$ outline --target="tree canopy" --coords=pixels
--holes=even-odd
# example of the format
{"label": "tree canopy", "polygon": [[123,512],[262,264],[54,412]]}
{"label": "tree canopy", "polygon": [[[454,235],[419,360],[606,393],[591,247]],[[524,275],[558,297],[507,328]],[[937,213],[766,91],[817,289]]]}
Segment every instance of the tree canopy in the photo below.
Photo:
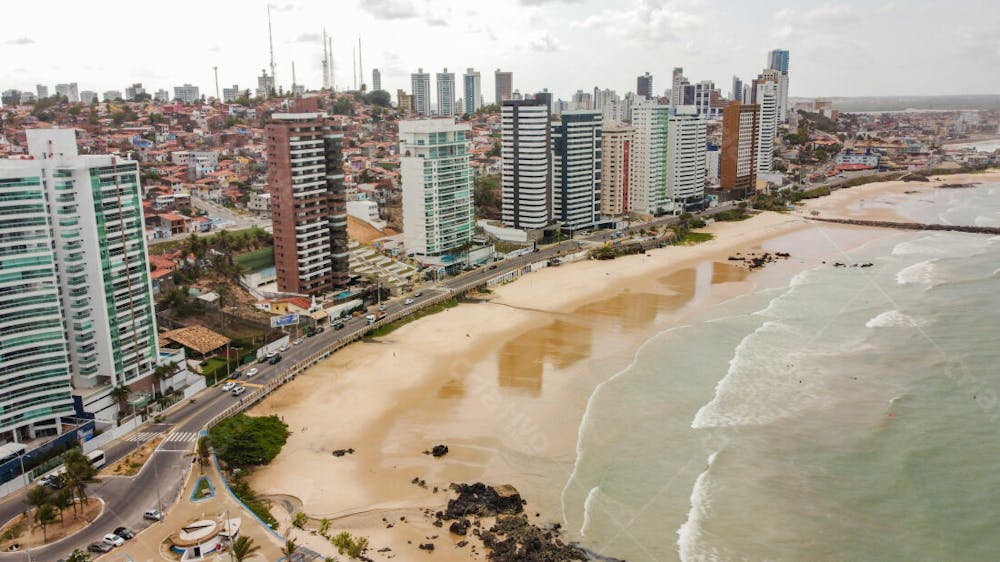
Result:
{"label": "tree canopy", "polygon": [[267,464],[279,453],[289,434],[286,424],[276,416],[253,417],[241,414],[220,421],[209,433],[210,442],[219,458],[229,466],[240,467]]}

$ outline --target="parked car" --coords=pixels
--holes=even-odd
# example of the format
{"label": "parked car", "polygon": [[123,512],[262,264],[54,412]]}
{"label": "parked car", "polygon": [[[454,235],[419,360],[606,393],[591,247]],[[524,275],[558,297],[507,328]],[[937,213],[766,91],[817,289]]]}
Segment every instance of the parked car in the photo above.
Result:
{"label": "parked car", "polygon": [[231,391],[236,385],[237,384],[233,381],[228,381],[222,386],[222,390],[225,391]]}
{"label": "parked car", "polygon": [[288,343],[284,345],[282,345],[279,349],[280,352],[283,352],[288,351],[289,347]]}
{"label": "parked car", "polygon": [[259,369],[257,368],[252,368],[246,371],[246,376],[248,377],[252,377],[259,373]]}
{"label": "parked car", "polygon": [[339,330],[344,329],[345,325],[342,321],[338,321],[334,323],[333,322],[332,326],[334,330]]}
{"label": "parked car", "polygon": [[239,396],[243,394],[246,390],[246,387],[242,386],[237,386],[231,390],[231,394],[234,396]]}
{"label": "parked car", "polygon": [[149,509],[144,512],[143,517],[145,520],[160,521],[163,519],[164,515],[160,510],[156,509]]}
{"label": "parked car", "polygon": [[114,547],[118,547],[123,545],[125,543],[125,539],[113,533],[109,533],[103,537],[103,541],[108,544]]}
{"label": "parked car", "polygon": [[276,355],[269,360],[269,364],[274,365],[281,361],[282,357],[280,354]]}
{"label": "parked car", "polygon": [[298,337],[293,343],[294,345],[298,345],[302,343],[305,340],[301,337]]}
{"label": "parked car", "polygon": [[405,305],[410,305],[414,303],[414,299],[412,298],[407,298],[404,302]]}
{"label": "parked car", "polygon": [[418,297],[418,298],[422,296],[423,295],[422,291],[419,291],[414,294],[414,297]]}
{"label": "parked car", "polygon": [[114,548],[112,545],[105,542],[96,542],[90,544],[87,548],[88,551],[96,553],[105,553],[110,551]]}
{"label": "parked car", "polygon": [[134,538],[134,532],[126,527],[119,527],[114,530],[114,534],[124,539],[128,540]]}
{"label": "parked car", "polygon": [[269,359],[270,359],[276,356],[278,352],[274,351],[270,351],[266,353],[266,358]]}

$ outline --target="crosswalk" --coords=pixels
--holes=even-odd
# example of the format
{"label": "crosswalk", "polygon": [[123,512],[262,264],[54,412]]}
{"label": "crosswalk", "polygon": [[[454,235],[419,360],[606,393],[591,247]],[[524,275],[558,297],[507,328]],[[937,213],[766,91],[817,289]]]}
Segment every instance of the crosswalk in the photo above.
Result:
{"label": "crosswalk", "polygon": [[[196,441],[199,436],[200,432],[196,431],[175,431],[166,435],[164,442],[191,442]],[[143,442],[150,441],[163,433],[161,432],[151,431],[137,433],[128,437],[126,440],[130,442]]]}

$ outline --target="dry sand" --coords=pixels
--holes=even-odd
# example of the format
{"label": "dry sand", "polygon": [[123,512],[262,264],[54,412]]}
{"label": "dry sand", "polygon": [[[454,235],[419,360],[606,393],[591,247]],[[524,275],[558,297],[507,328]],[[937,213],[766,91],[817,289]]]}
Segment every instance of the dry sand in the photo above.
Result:
{"label": "dry sand", "polygon": [[[251,483],[260,493],[292,496],[312,518],[332,518],[334,534],[342,529],[370,537],[374,559],[392,555],[406,559],[426,555],[415,547],[421,542],[436,543],[435,559],[469,560],[469,548],[453,548],[458,539],[420,516],[423,509],[438,510],[446,504],[448,483],[482,481],[494,484],[513,483],[529,502],[526,509],[533,521],[560,521],[558,494],[551,483],[570,473],[575,456],[576,432],[593,387],[628,364],[637,343],[698,310],[749,291],[768,272],[749,274],[725,260],[735,252],[751,250],[777,237],[794,256],[811,251],[791,234],[817,225],[796,214],[764,213],[746,221],[709,225],[715,239],[695,246],[674,246],[609,261],[585,261],[541,270],[497,289],[487,303],[463,305],[412,323],[377,341],[351,345],[278,391],[251,412],[257,415],[278,414],[288,423],[293,434],[277,459],[254,474]],[[892,207],[910,191],[930,190],[934,183],[892,182],[839,191],[830,197],[808,202],[807,210],[830,216],[900,219]],[[449,445],[450,453],[439,460],[420,453],[440,443]],[[947,183],[991,180],[980,174],[969,177],[947,176]],[[295,530],[303,541],[321,548],[324,539]],[[332,450],[354,448],[356,454],[333,458]],[[426,488],[410,483],[414,477],[426,481]],[[868,231],[856,235],[857,241],[872,234]],[[373,552],[387,545],[392,553]]]}

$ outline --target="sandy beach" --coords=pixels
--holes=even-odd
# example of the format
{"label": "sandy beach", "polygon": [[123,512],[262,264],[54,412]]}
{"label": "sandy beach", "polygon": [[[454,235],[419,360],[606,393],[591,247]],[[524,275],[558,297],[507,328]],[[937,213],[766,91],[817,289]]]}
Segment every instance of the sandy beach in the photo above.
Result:
{"label": "sandy beach", "polygon": [[[252,475],[253,488],[279,500],[276,511],[287,522],[285,511],[303,511],[313,518],[331,518],[334,532],[345,530],[370,537],[372,558],[416,557],[419,542],[436,542],[435,560],[465,560],[477,557],[453,545],[460,540],[421,516],[425,508],[435,512],[446,504],[448,483],[482,481],[492,484],[513,484],[527,501],[531,522],[561,522],[559,492],[552,483],[569,475],[575,459],[576,435],[593,388],[629,362],[638,344],[665,328],[683,323],[685,316],[752,290],[758,285],[804,267],[804,256],[816,260],[834,250],[819,248],[807,232],[835,228],[849,233],[849,243],[862,243],[870,233],[857,228],[820,226],[804,218],[815,211],[819,216],[903,220],[897,206],[941,184],[935,181],[871,184],[810,201],[800,213],[763,213],[744,221],[709,225],[713,240],[693,246],[674,246],[608,261],[587,261],[547,268],[495,289],[483,302],[465,304],[414,322],[379,340],[351,345],[269,397],[251,412],[255,415],[280,414],[293,433],[278,458]],[[751,273],[726,259],[735,253],[758,250],[763,246],[771,251],[789,251],[793,258]],[[331,551],[323,538],[293,529],[292,536],[321,552]],[[944,177],[948,183],[1000,179],[1000,174]],[[439,459],[422,453],[441,443],[449,446],[449,454]],[[356,453],[334,458],[332,450],[354,448]],[[388,546],[392,552],[374,552]]]}

